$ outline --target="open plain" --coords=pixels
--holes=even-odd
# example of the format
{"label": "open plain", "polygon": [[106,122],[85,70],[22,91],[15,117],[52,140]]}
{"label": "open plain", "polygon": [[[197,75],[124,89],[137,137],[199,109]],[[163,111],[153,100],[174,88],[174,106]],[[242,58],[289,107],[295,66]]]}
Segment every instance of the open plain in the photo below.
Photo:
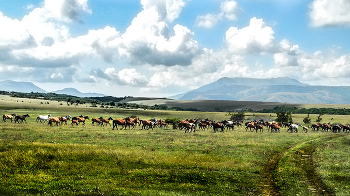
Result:
{"label": "open plain", "polygon": [[[112,129],[110,125],[104,126],[92,125],[91,119],[100,117],[117,119],[135,115],[142,119],[155,119],[177,118],[181,119],[208,118],[215,121],[225,120],[231,117],[225,112],[203,112],[159,111],[92,108],[87,105],[69,106],[51,101],[42,101],[12,98],[8,100],[0,100],[0,114],[30,115],[25,123],[15,123],[8,120],[0,122],[0,193],[4,195],[346,195],[350,190],[350,169],[348,156],[350,149],[350,133],[338,132],[315,131],[311,129],[306,133],[300,129],[297,133],[290,133],[283,127],[280,132],[272,133],[266,126],[262,132],[249,131],[242,126],[216,133],[210,128],[189,133],[172,127],[143,130],[138,126],[131,130]],[[36,116],[48,114],[55,116],[90,116],[86,124],[50,126],[47,122],[36,122]],[[322,115],[323,122],[327,122],[346,124],[350,123],[350,117],[338,115]],[[246,113],[246,120],[262,118],[272,120],[276,119],[276,114]],[[306,115],[293,114],[293,121],[303,124],[302,120]],[[310,115],[313,124],[318,115]]]}

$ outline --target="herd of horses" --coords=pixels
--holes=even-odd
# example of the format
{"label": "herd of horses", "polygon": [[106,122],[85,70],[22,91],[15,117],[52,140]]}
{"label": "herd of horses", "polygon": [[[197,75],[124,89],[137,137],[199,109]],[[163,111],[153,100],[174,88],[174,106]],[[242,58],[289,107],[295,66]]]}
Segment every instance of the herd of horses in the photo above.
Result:
{"label": "herd of horses", "polygon": [[[300,126],[304,133],[308,132],[310,126],[303,126],[298,123],[290,123],[270,122],[262,120],[249,121],[245,123],[242,121],[234,121],[226,120],[217,122],[207,119],[187,119],[176,123],[172,123],[173,129],[183,130],[187,133],[194,132],[211,128],[216,132],[218,131],[223,132],[226,130],[234,130],[235,126],[240,127],[245,126],[245,130],[248,131],[263,132],[265,128],[273,133],[276,132],[280,132],[280,128],[287,128],[288,133],[298,132]],[[132,118],[128,117],[121,119],[113,119],[111,116],[107,119],[100,117],[91,119],[91,124],[95,126],[111,126],[113,131],[115,129],[119,130],[118,126],[121,126],[121,129],[133,129],[137,126],[140,126],[142,130],[152,129],[157,127],[162,128],[168,128],[168,123],[161,119],[140,120],[139,117]],[[68,121],[73,126],[77,126],[80,124],[84,125],[90,118],[82,115],[75,117],[69,116],[71,115],[54,117],[50,114],[46,115],[38,115],[35,121],[39,123],[46,122],[51,126],[68,125]],[[333,125],[325,123],[323,124],[312,124],[311,127],[313,131],[331,131],[336,133],[342,131],[350,134],[350,126],[338,124]],[[9,114],[3,114],[3,121],[9,120],[15,123],[21,123],[26,122],[26,118],[31,116],[28,114],[23,115]]]}

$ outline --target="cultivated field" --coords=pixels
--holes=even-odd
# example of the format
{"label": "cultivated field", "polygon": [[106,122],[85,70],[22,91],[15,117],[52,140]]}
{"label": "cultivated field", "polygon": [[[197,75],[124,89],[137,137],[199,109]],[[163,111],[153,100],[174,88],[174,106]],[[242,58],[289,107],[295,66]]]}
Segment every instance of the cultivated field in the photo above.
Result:
{"label": "cultivated field", "polygon": [[[77,107],[56,103],[43,104],[25,99],[19,101],[14,100],[0,100],[0,114],[30,114],[27,123],[0,122],[0,195],[347,195],[350,191],[350,161],[348,157],[350,149],[350,134],[316,131],[288,133],[285,127],[279,133],[271,133],[266,127],[263,133],[248,132],[242,127],[215,133],[212,129],[199,130],[194,133],[186,133],[182,130],[175,130],[171,128],[143,130],[139,126],[132,130],[114,130],[108,125],[104,127],[92,125],[89,119],[85,125],[71,126],[73,125],[50,126],[46,123],[37,123],[35,120],[38,115],[67,116],[65,115],[78,116],[124,118],[128,116],[138,116],[142,119],[175,117],[180,119],[193,118],[207,118],[217,121],[228,119],[227,113],[213,112],[186,112],[164,111],[129,110],[91,108],[83,105]],[[350,116],[332,116],[322,115],[323,121],[344,124],[350,123]],[[275,114],[256,114],[247,114],[250,119],[256,118],[275,119]],[[293,115],[294,122],[301,122],[306,115]],[[314,122],[318,115],[309,115]]]}

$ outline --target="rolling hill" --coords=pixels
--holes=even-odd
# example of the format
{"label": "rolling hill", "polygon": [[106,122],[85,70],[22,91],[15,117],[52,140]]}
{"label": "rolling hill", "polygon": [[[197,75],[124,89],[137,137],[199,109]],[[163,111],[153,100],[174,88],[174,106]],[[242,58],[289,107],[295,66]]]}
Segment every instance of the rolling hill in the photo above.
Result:
{"label": "rolling hill", "polygon": [[[0,84],[0,91],[9,91],[27,93],[35,92],[42,93],[49,93],[30,82],[19,82],[8,80],[5,81],[1,81]],[[65,89],[54,91],[51,93],[61,94],[65,94],[80,97],[102,97],[106,96],[104,94],[94,93],[83,93],[74,88],[65,88]]]}
{"label": "rolling hill", "polygon": [[38,87],[32,83],[30,82],[19,82],[8,80],[4,81],[1,81],[0,84],[0,90],[3,91],[9,91],[18,92],[29,93],[33,92],[46,93],[46,91]]}
{"label": "rolling hill", "polygon": [[54,91],[51,92],[53,93],[60,94],[64,94],[80,97],[101,97],[105,96],[104,94],[94,93],[83,93],[74,88],[63,88],[65,89]]}
{"label": "rolling hill", "polygon": [[302,83],[296,80],[285,77],[281,77],[279,78],[262,79],[244,78],[222,78],[217,81],[186,93],[186,94],[179,98],[179,100],[220,100],[243,101],[251,101],[293,103],[330,104],[346,104],[350,103],[350,86],[313,86]]}

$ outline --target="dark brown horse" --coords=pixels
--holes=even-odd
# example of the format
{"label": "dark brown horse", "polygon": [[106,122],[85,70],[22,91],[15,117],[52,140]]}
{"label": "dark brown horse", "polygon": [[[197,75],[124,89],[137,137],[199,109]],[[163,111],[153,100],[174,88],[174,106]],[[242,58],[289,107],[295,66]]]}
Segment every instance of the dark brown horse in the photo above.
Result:
{"label": "dark brown horse", "polygon": [[26,114],[22,116],[15,116],[14,122],[17,123],[15,122],[20,123],[19,121],[21,121],[22,124],[24,120],[24,122],[26,122],[26,118],[31,116],[28,115],[30,114]]}

